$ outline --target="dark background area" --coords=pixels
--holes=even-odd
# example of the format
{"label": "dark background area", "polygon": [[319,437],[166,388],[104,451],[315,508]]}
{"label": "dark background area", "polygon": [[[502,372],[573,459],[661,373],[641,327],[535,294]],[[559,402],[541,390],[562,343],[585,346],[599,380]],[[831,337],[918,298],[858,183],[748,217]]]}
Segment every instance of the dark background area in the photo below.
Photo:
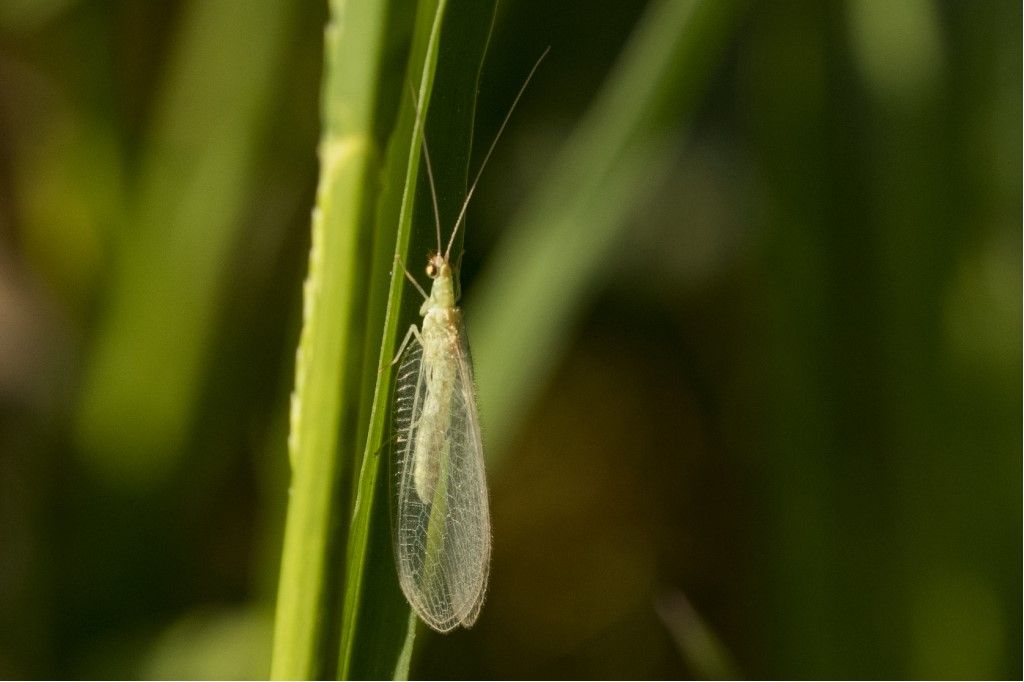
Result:
{"label": "dark background area", "polygon": [[[508,452],[489,469],[495,542],[489,597],[477,627],[443,637],[424,632],[418,641],[413,675],[452,678],[877,677],[1016,678],[1021,669],[1021,7],[1013,2],[798,2],[749,2],[680,149],[670,178],[630,220],[630,234]],[[265,677],[288,475],[285,434],[315,184],[323,3],[208,3],[68,0],[5,0],[0,6],[0,677]],[[552,48],[497,151],[469,212],[463,286],[500,254],[501,230],[595,94],[644,7],[642,1],[584,3],[508,0],[501,4],[481,84],[476,145],[489,140],[538,53]],[[179,186],[159,130],[167,137],[210,134],[201,188]],[[174,111],[164,94],[175,85],[223,90],[226,106]],[[195,63],[177,60],[185,26],[208,21],[209,50]],[[218,45],[252,42],[251,65],[219,74]]]}

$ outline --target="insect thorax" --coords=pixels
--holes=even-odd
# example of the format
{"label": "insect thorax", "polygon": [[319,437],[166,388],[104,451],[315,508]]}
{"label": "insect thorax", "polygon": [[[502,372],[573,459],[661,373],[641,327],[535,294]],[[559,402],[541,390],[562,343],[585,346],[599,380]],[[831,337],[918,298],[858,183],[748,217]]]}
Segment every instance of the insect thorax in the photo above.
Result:
{"label": "insect thorax", "polygon": [[458,308],[452,307],[448,308],[433,306],[425,311],[421,331],[425,353],[440,352],[449,353],[454,352],[453,345],[457,345],[459,325],[461,320],[461,314]]}
{"label": "insect thorax", "polygon": [[437,277],[433,279],[429,297],[424,302],[419,313],[425,316],[430,309],[435,308],[455,308],[455,301],[453,279],[453,274],[449,265],[445,264],[441,267],[440,272]]}

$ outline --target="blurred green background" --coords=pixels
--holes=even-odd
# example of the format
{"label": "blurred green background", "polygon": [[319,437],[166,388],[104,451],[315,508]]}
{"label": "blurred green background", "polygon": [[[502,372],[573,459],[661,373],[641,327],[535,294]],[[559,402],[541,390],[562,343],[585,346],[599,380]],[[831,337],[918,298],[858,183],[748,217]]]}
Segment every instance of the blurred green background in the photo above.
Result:
{"label": "blurred green background", "polygon": [[[489,467],[495,546],[488,603],[472,631],[418,637],[412,674],[423,677],[1021,677],[1021,502],[1021,6],[1014,2],[754,0],[746,4],[663,181],[656,181],[600,275],[514,434]],[[320,2],[0,0],[0,677],[265,677],[289,471],[285,443],[315,182],[324,3]],[[469,213],[463,276],[472,339],[473,279],[501,260],[503,229],[591,101],[645,6],[640,0],[588,2],[502,1],[482,78],[476,138],[488,142],[537,54],[552,47],[492,160]]]}

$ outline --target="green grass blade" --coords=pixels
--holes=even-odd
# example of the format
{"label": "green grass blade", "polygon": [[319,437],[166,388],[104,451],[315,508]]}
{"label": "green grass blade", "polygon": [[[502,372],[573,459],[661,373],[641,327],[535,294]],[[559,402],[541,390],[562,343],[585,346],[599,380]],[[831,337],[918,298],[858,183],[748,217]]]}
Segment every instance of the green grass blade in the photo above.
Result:
{"label": "green grass blade", "polygon": [[[368,412],[369,427],[349,539],[339,673],[344,678],[406,678],[416,623],[398,587],[391,546],[389,481],[385,462],[392,387],[390,362],[408,325],[418,319],[419,295],[409,291],[400,268],[374,281],[386,282],[386,314],[381,323],[377,349],[379,364],[366,365],[375,385]],[[414,83],[423,109],[431,113],[425,126],[432,156],[443,228],[447,235],[465,195],[479,71],[493,22],[494,1],[444,0],[420,4],[409,61],[409,82]],[[436,247],[435,228],[427,184],[419,172],[422,132],[416,125],[411,94],[404,98],[389,152],[378,219],[378,231],[398,228],[392,241],[379,240],[375,257],[379,274],[390,272],[395,252],[399,253],[413,274],[421,273],[427,250]]]}
{"label": "green grass blade", "polygon": [[[321,174],[313,220],[309,271],[305,285],[303,327],[297,357],[289,442],[292,478],[280,577],[271,675],[276,678],[315,679],[335,676],[345,522],[350,513],[347,476],[362,447],[361,430],[355,419],[362,399],[368,277],[370,273],[380,156],[396,104],[383,86],[394,43],[400,43],[404,3],[384,0],[349,2],[331,2],[331,17],[326,32],[322,115]],[[392,76],[392,94],[400,77]]]}
{"label": "green grass blade", "polygon": [[480,408],[490,461],[501,454],[529,402],[567,343],[572,324],[623,237],[629,214],[640,205],[668,170],[682,125],[691,113],[739,13],[741,0],[655,0],[647,9],[608,80],[585,117],[506,232],[508,238],[495,249],[497,257],[475,283],[466,306],[477,371]]}
{"label": "green grass blade", "polygon": [[[376,372],[366,448],[356,480],[355,499],[347,546],[338,671],[338,679],[352,679],[357,655],[362,658],[366,667],[376,668],[374,677],[394,677],[398,660],[409,657],[415,632],[407,628],[407,637],[400,641],[393,638],[405,607],[396,591],[390,588],[392,568],[368,573],[366,564],[387,564],[389,555],[378,550],[391,545],[379,538],[388,536],[387,505],[378,501],[387,497],[387,479],[378,475],[383,435],[375,435],[375,424],[384,425],[377,397],[382,391],[387,397],[391,371],[389,354],[394,352],[404,284],[400,268],[392,268],[387,295],[380,358],[381,371]],[[398,124],[390,144],[384,190],[378,216],[379,226],[387,230],[389,221],[394,220],[394,253],[407,262],[419,159],[419,145],[422,138],[422,122],[416,119],[411,99],[402,97]],[[419,2],[407,74],[425,111],[429,106],[444,2]],[[364,587],[388,598],[378,598],[377,609],[361,611]],[[374,644],[362,650],[355,647],[358,633],[373,638]],[[378,242],[377,266],[388,249],[386,239]],[[377,541],[371,542],[371,531],[376,533]]]}

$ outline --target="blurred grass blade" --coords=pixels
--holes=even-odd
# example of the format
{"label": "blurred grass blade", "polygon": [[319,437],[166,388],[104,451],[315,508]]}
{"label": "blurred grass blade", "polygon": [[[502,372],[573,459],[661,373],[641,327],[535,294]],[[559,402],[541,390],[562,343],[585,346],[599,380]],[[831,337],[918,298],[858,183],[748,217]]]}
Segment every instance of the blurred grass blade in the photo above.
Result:
{"label": "blurred grass blade", "polygon": [[[369,425],[349,539],[339,672],[344,679],[406,678],[416,622],[398,586],[391,546],[388,478],[379,471],[386,453],[387,423],[391,413],[391,360],[408,325],[418,319],[419,295],[410,292],[400,268],[391,268],[397,252],[414,274],[418,272],[428,249],[436,248],[434,222],[427,184],[419,175],[422,131],[416,124],[412,96],[403,97],[399,119],[387,157],[381,203],[378,212],[378,233],[398,229],[392,241],[379,240],[375,245],[375,289],[379,283],[388,285],[371,291],[371,300],[386,302],[386,316],[381,320],[376,348],[380,365],[366,363],[366,384],[374,389],[364,411]],[[409,60],[409,82],[413,83],[423,110],[432,158],[443,230],[451,229],[465,195],[479,73],[493,21],[495,3],[491,0],[444,0],[420,3]]]}
{"label": "blurred grass blade", "polygon": [[697,611],[685,594],[676,589],[658,597],[655,605],[657,613],[674,639],[680,654],[690,671],[700,679],[722,680],[733,679],[740,679],[736,663],[720,638]]}
{"label": "blurred grass blade", "polygon": [[366,296],[371,258],[380,152],[394,113],[394,94],[401,76],[391,75],[391,89],[385,88],[385,66],[393,56],[390,49],[401,44],[406,3],[386,0],[336,1],[330,4],[331,18],[326,30],[320,154],[321,172],[313,218],[309,271],[305,285],[303,327],[297,356],[289,441],[292,477],[279,585],[271,675],[276,678],[315,679],[335,676],[345,521],[350,514],[346,462],[356,459],[362,447],[361,430],[355,420],[361,401],[363,353],[366,343]]}
{"label": "blurred grass blade", "polygon": [[155,120],[143,154],[136,194],[139,198],[127,211],[131,218],[116,242],[108,292],[84,375],[82,398],[77,416],[77,438],[87,463],[110,482],[127,486],[151,484],[168,472],[190,429],[212,327],[223,290],[222,278],[232,245],[243,227],[244,194],[251,179],[258,134],[271,102],[272,82],[282,62],[291,14],[290,4],[267,0],[200,0],[187,4],[166,81],[158,99]]}
{"label": "blurred grass blade", "polygon": [[585,117],[506,232],[507,238],[495,248],[495,259],[468,294],[467,317],[476,362],[480,404],[489,460],[500,456],[523,413],[566,344],[573,323],[623,236],[630,215],[665,176],[678,146],[672,141],[681,134],[679,121],[690,116],[732,31],[742,0],[655,0],[647,9],[608,80]]}

